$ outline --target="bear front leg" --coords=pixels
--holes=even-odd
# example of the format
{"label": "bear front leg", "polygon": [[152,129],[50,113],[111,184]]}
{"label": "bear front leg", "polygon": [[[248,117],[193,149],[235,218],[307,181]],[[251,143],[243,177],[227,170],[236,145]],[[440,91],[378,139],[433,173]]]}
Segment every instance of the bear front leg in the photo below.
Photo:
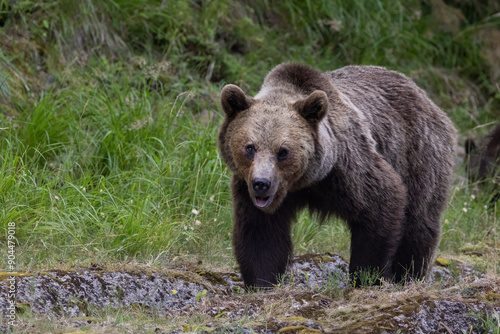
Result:
{"label": "bear front leg", "polygon": [[292,251],[291,233],[290,228],[292,217],[290,207],[285,210],[278,209],[274,214],[267,214],[263,212],[254,205],[248,194],[246,183],[233,177],[232,185],[233,195],[234,217],[233,244],[235,254],[246,287],[270,287],[278,282],[279,276],[285,273]]}

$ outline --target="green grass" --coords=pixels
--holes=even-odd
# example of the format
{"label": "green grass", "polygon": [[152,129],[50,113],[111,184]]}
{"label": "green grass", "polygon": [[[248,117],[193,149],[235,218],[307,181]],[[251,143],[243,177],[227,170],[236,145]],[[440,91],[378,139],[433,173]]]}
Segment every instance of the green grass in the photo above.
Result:
{"label": "green grass", "polygon": [[481,321],[477,329],[484,333],[500,334],[500,315],[498,312],[494,311],[491,315],[480,315],[482,314],[476,315],[472,315]]}
{"label": "green grass", "polygon": [[[217,150],[217,131],[222,118],[217,96],[225,83],[237,83],[251,94],[258,90],[264,76],[271,68],[283,61],[300,61],[328,71],[349,64],[375,64],[401,71],[413,77],[451,117],[463,138],[473,129],[483,124],[498,122],[500,91],[490,76],[496,65],[486,57],[483,44],[475,34],[486,27],[499,28],[500,21],[490,5],[454,25],[424,1],[251,1],[171,1],[159,3],[148,0],[134,1],[85,1],[77,4],[68,1],[0,1],[0,180],[0,244],[7,238],[7,223],[16,222],[16,263],[19,270],[52,266],[135,260],[162,265],[177,257],[191,257],[215,265],[234,266],[230,234],[232,222],[232,213],[228,183],[230,175]],[[498,274],[498,209],[485,209],[483,197],[471,198],[470,188],[457,180],[448,209],[443,216],[443,235],[439,253],[463,255],[465,245],[485,245],[479,252],[485,255],[483,267]],[[300,214],[292,232],[296,253],[317,252],[337,252],[348,258],[350,236],[346,225],[336,219],[321,225],[305,212]],[[0,256],[0,268],[6,268],[6,257]],[[456,174],[464,176],[459,166]]]}
{"label": "green grass", "polygon": [[[228,201],[227,172],[222,164],[215,145],[217,127],[201,124],[184,112],[183,107],[190,98],[188,93],[169,99],[163,92],[153,94],[143,89],[122,91],[117,87],[108,87],[108,92],[98,89],[76,94],[60,91],[42,96],[24,118],[13,121],[6,130],[2,143],[2,176],[1,180],[2,222],[15,221],[19,243],[18,261],[25,264],[42,263],[47,259],[91,258],[96,260],[108,258],[124,258],[128,256],[157,257],[161,254],[180,249],[187,244],[197,244],[200,237],[197,232],[202,228],[196,225],[195,220],[202,220],[204,224],[220,215],[222,208],[218,202]],[[193,210],[200,211],[199,217],[193,214]]]}

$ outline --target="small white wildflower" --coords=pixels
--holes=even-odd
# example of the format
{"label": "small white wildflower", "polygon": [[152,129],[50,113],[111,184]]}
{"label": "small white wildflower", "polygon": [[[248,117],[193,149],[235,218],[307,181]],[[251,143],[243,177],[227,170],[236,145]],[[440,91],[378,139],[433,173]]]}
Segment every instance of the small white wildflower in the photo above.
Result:
{"label": "small white wildflower", "polygon": [[192,212],[194,215],[198,215],[199,213],[199,211],[195,209],[192,209]]}
{"label": "small white wildflower", "polygon": [[329,26],[330,30],[333,32],[340,32],[342,29],[343,25],[342,21],[333,19],[334,20],[325,20],[319,21],[325,25]]}
{"label": "small white wildflower", "polygon": [[200,220],[196,220],[195,223],[195,225],[201,225],[201,221]]}
{"label": "small white wildflower", "polygon": [[100,189],[100,192],[103,192],[103,189]]}
{"label": "small white wildflower", "polygon": [[449,220],[447,219],[445,219],[444,222],[445,224],[449,224]]}
{"label": "small white wildflower", "polygon": [[218,221],[217,220],[217,218],[214,218],[214,222]]}
{"label": "small white wildflower", "polygon": [[473,194],[470,196],[472,200],[473,200],[477,197]]}
{"label": "small white wildflower", "polygon": [[54,195],[54,196],[56,200],[60,200],[60,197],[56,195]]}
{"label": "small white wildflower", "polygon": [[103,216],[104,218],[105,214],[106,213],[101,212],[101,216]]}
{"label": "small white wildflower", "polygon": [[209,199],[212,203],[214,201],[215,197],[213,194],[212,197],[211,195]]}
{"label": "small white wildflower", "polygon": [[487,209],[487,205],[484,205],[484,208]]}
{"label": "small white wildflower", "polygon": [[463,210],[465,213],[469,210],[468,209],[464,207]]}
{"label": "small white wildflower", "polygon": [[413,10],[412,17],[412,18],[416,20],[420,20],[422,16],[422,11],[420,10]]}

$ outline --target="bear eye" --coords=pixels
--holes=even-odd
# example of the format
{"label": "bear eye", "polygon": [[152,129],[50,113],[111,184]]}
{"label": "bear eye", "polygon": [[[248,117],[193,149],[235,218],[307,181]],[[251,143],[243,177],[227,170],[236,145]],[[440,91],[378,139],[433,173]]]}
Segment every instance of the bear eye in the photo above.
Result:
{"label": "bear eye", "polygon": [[256,151],[255,146],[251,144],[245,147],[245,151],[246,151],[248,157],[251,158],[253,157]]}
{"label": "bear eye", "polygon": [[284,148],[281,148],[278,152],[277,156],[278,160],[283,160],[287,158],[289,152],[288,149]]}

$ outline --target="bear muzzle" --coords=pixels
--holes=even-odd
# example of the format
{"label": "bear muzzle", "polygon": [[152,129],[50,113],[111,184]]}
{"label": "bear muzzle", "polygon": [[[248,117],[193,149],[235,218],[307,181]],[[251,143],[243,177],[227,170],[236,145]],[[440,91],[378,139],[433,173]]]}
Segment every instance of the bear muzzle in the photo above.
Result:
{"label": "bear muzzle", "polygon": [[268,179],[262,178],[255,178],[252,182],[252,187],[254,194],[253,199],[256,206],[262,208],[267,207],[272,201],[272,197],[275,197],[273,196],[266,196],[267,192],[268,192],[271,185],[271,183]]}
{"label": "bear muzzle", "polygon": [[262,209],[267,208],[273,201],[276,190],[277,187],[269,180],[265,178],[254,178],[251,183],[250,194],[255,205]]}

